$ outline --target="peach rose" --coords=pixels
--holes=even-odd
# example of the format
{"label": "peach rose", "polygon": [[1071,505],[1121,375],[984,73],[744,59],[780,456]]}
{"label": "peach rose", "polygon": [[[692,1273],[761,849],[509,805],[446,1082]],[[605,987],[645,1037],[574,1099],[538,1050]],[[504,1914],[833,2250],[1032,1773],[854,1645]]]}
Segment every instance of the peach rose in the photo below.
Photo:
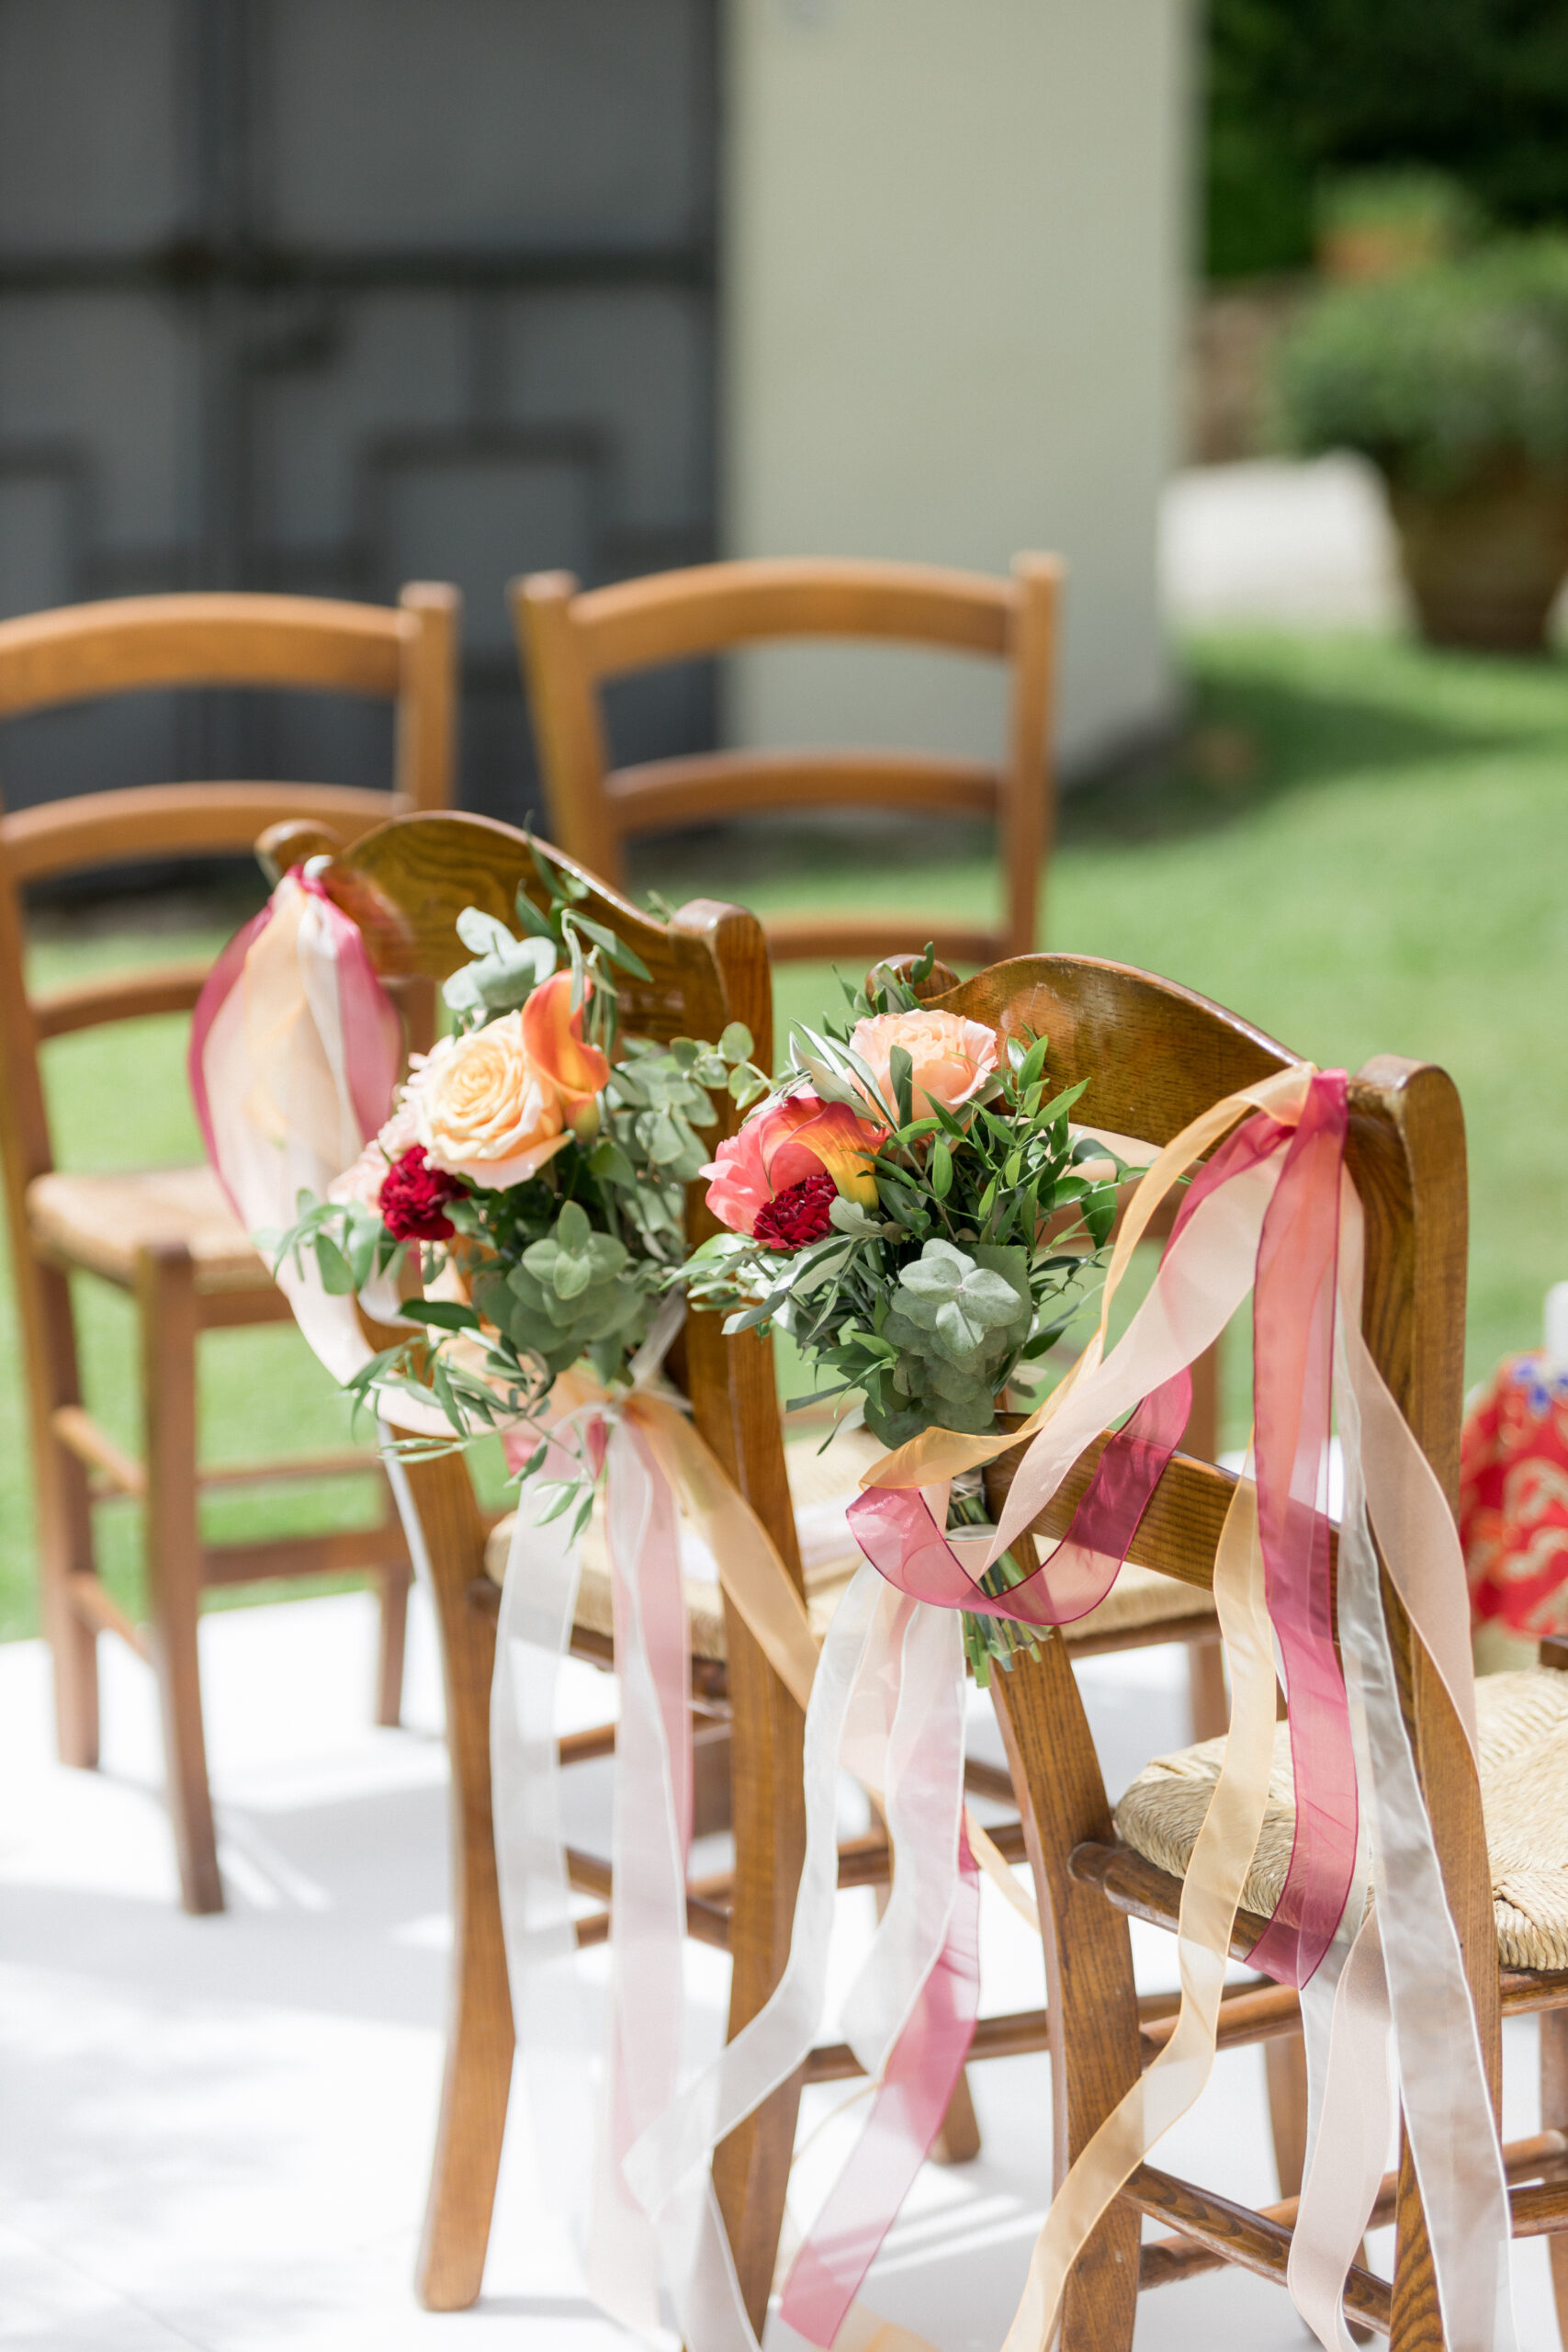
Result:
{"label": "peach rose", "polygon": [[867,1018],[856,1023],[850,1040],[851,1049],[872,1073],[888,1107],[897,1108],[891,1073],[891,1051],[899,1046],[909,1054],[912,1066],[912,1107],[915,1117],[928,1116],[935,1104],[953,1113],[971,1099],[998,1065],[998,1042],[994,1030],[940,1009],[923,1009]]}
{"label": "peach rose", "polygon": [[423,1065],[413,1102],[417,1136],[432,1163],[486,1189],[503,1189],[534,1176],[567,1142],[561,1100],[554,1084],[529,1057],[521,1012],[515,1011],[467,1035],[441,1039]]}
{"label": "peach rose", "polygon": [[[524,1041],[532,1065],[556,1089],[568,1124],[579,1127],[588,1108],[610,1080],[610,1066],[601,1049],[582,1040],[582,1019],[593,983],[586,981],[583,1004],[574,1012],[570,1010],[571,972],[562,971],[534,989],[521,1011]],[[590,1121],[590,1132],[596,1130],[596,1117]]]}

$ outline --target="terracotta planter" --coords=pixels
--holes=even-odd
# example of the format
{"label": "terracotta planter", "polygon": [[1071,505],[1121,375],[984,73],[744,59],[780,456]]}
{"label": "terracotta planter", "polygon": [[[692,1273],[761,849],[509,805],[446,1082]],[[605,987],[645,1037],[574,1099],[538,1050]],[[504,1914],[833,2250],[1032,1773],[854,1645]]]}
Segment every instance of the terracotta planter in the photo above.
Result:
{"label": "terracotta planter", "polygon": [[1402,566],[1415,602],[1423,636],[1431,643],[1528,654],[1545,650],[1547,619],[1568,570],[1568,479],[1538,476],[1518,467],[1458,492],[1437,493],[1391,484],[1391,506],[1399,538]]}

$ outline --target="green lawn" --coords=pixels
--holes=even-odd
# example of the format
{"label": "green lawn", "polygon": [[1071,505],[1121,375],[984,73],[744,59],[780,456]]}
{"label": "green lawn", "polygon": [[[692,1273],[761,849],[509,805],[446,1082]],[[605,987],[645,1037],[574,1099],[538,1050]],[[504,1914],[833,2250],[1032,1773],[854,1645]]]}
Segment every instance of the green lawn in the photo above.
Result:
{"label": "green lawn", "polygon": [[[1472,1219],[1469,1370],[1474,1379],[1503,1351],[1536,1340],[1543,1288],[1568,1272],[1568,666],[1440,656],[1389,639],[1224,637],[1189,648],[1193,721],[1179,761],[1071,795],[1050,883],[1046,929],[1052,945],[1139,963],[1209,993],[1324,1064],[1394,1052],[1441,1061],[1459,1081],[1469,1124]],[[988,910],[995,881],[985,838],[971,828],[813,829],[767,825],[744,842],[692,836],[646,854],[639,877],[674,899],[701,890],[759,906],[898,903],[960,915]],[[152,1021],[62,1040],[51,1049],[50,1082],[62,1162],[84,1167],[142,1166],[194,1154],[197,1140],[183,1082],[182,1023]],[[289,1329],[276,1328],[204,1341],[203,1432],[212,1458],[339,1443],[347,1418],[331,1385]],[[5,1284],[0,1305],[0,1636],[33,1631],[31,1529],[12,1301]],[[132,1331],[122,1300],[81,1285],[89,1399],[116,1435],[135,1441]],[[214,1534],[350,1521],[369,1506],[368,1482],[350,1479],[280,1492],[265,1501],[236,1492],[213,1504]],[[37,954],[39,978],[214,946],[243,909],[226,907],[202,930],[193,916],[177,936],[71,939],[57,922]],[[141,1569],[133,1513],[118,1505],[103,1514],[115,1583],[134,1608]],[[830,976],[797,967],[780,982],[780,1021],[820,1007]]]}

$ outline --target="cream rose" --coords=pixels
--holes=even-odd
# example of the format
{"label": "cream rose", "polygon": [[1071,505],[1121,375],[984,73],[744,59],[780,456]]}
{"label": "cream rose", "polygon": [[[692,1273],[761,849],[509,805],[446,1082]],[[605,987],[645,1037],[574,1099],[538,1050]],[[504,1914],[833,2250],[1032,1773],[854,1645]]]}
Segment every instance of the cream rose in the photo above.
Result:
{"label": "cream rose", "polygon": [[513,1012],[467,1035],[441,1040],[425,1062],[412,1100],[417,1135],[431,1162],[483,1188],[500,1190],[533,1177],[567,1141],[559,1096],[527,1053],[521,1012]]}
{"label": "cream rose", "polygon": [[998,1066],[998,1051],[997,1034],[985,1025],[943,1011],[923,1010],[862,1019],[852,1033],[850,1047],[872,1073],[888,1107],[897,1109],[891,1074],[891,1053],[897,1046],[909,1054],[912,1066],[912,1105],[915,1117],[929,1115],[933,1103],[954,1112],[972,1098]]}

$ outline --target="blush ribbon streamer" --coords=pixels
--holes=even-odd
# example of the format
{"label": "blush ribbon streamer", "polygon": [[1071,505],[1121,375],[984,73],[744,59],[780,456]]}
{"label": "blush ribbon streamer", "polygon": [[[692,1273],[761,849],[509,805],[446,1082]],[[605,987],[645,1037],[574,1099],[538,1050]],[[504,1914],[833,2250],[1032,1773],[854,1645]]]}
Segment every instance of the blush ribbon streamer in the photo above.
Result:
{"label": "blush ribbon streamer", "polygon": [[[266,906],[230,941],[208,976],[194,1012],[188,1052],[188,1080],[209,1160],[241,1225],[253,1235],[291,1227],[302,1190],[321,1198],[381,1128],[390,1111],[402,1051],[400,1018],[373,967],[359,929],[332,900],[307,864],[282,877]],[[301,1265],[285,1261],[276,1276],[313,1350],[341,1383],[350,1378],[371,1356],[353,1298],[327,1294],[308,1250]]]}
{"label": "blush ribbon streamer", "polygon": [[[1224,1959],[1268,1793],[1274,1663],[1255,1613],[1261,1595],[1289,1676],[1299,1824],[1283,1897],[1253,1957],[1309,1991],[1314,1970],[1334,1953],[1325,2003],[1312,1999],[1314,2144],[1289,2271],[1291,2290],[1321,2342],[1344,2352],[1343,2284],[1376,2193],[1383,2150],[1366,2119],[1385,2020],[1391,2018],[1404,2113],[1423,2196],[1448,2340],[1467,2352],[1512,2352],[1507,2199],[1478,2028],[1402,1712],[1378,1583],[1380,1553],[1473,1747],[1474,1713],[1463,1567],[1447,1499],[1371,1360],[1360,1332],[1361,1204],[1344,1166],[1346,1080],[1300,1067],[1215,1106],[1159,1156],[1134,1197],[1112,1265],[1099,1330],[1072,1373],[1019,1433],[991,1442],[931,1430],[872,1472],[855,1521],[869,1555],[897,1589],[948,1609],[976,1608],[1034,1623],[1063,1623],[1094,1602],[1079,1522],[1026,1581],[998,1600],[976,1591],[978,1577],[1040,1515],[1096,1432],[1171,1381],[1254,1286],[1258,1374],[1258,1481],[1239,1483],[1215,1565],[1214,1589],[1231,1668],[1234,1709],[1224,1766],[1184,1883],[1179,1934],[1183,2001],[1171,2043],[1086,2146],[1060,2187],[1035,2251],[1006,2352],[1037,2352],[1051,2341],[1071,2266],[1126,2177],[1201,2088],[1211,2066]],[[1257,1114],[1234,1141],[1246,1148],[1191,1200],[1150,1294],[1115,1350],[1102,1348],[1111,1300],[1132,1244],[1168,1184],[1247,1108]],[[950,1544],[941,1532],[950,1476],[1028,1440],[994,1536]],[[1338,1570],[1338,1624],[1349,1690],[1335,1667],[1324,1487],[1332,1396],[1345,1452],[1347,1499]],[[1359,1862],[1358,1782],[1367,1802],[1381,1939],[1359,1931],[1367,1874]]]}

